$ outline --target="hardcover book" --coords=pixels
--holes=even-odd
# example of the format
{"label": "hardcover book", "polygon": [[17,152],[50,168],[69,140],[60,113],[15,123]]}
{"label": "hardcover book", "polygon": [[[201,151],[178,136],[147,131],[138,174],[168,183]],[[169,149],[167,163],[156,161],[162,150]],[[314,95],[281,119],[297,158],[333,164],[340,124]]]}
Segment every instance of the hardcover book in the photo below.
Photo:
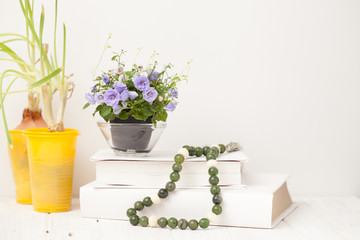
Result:
{"label": "hardcover book", "polygon": [[[162,187],[167,180],[172,168],[174,162],[173,157],[174,153],[166,151],[155,151],[144,157],[132,156],[117,156],[112,149],[105,149],[99,151],[92,156],[91,160],[95,162],[96,166],[96,181],[103,184],[129,186],[152,187]],[[240,186],[243,163],[248,161],[247,156],[241,151],[224,154],[219,156],[218,160],[219,177],[221,181],[219,186]],[[177,188],[190,187],[200,187],[209,186],[207,169],[205,156],[197,158],[193,157],[188,159],[182,164],[181,179]]]}
{"label": "hardcover book", "polygon": [[[275,174],[246,174],[246,187],[241,188],[237,187],[223,188],[222,193],[223,201],[222,205],[223,211],[215,225],[226,226],[264,228],[272,228],[278,223],[295,208],[287,188],[287,175]],[[95,181],[80,188],[80,198],[81,212],[84,217],[127,220],[126,211],[128,208],[133,207],[134,202],[140,200],[158,191],[158,188],[137,188],[117,186],[108,187]],[[154,215],[167,218],[172,217],[190,219],[200,219],[207,216],[213,206],[211,194],[209,188],[204,187],[202,188],[193,188],[179,189],[171,193],[167,199],[162,200],[162,203],[145,209],[139,213],[140,216],[145,215],[149,216]]]}

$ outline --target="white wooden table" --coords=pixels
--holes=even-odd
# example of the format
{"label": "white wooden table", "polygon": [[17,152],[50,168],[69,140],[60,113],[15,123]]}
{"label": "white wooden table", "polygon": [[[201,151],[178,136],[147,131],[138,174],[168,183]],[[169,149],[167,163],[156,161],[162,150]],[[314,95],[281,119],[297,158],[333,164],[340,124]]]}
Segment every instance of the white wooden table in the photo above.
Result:
{"label": "white wooden table", "polygon": [[290,240],[307,239],[345,240],[349,239],[354,240],[360,239],[360,199],[355,197],[334,197],[330,198],[311,197],[307,198],[295,198],[298,208],[293,212],[274,229],[229,228],[227,227],[211,227],[205,230],[194,231],[177,229],[173,230],[168,229],[133,227],[127,221],[109,220],[82,218],[80,212],[78,199],[73,200],[73,210],[65,213],[58,213],[50,214],[33,212],[32,206],[16,204],[14,199],[4,198],[0,199],[0,240],[32,239],[36,240],[49,239],[53,240],[60,239],[81,239],[88,240],[92,239],[96,240],[107,239],[129,239],[133,240],[138,239],[144,240],[151,239],[163,240],[174,239],[215,239],[219,240],[226,239],[246,240],[255,239],[275,239],[279,240],[283,239]]}

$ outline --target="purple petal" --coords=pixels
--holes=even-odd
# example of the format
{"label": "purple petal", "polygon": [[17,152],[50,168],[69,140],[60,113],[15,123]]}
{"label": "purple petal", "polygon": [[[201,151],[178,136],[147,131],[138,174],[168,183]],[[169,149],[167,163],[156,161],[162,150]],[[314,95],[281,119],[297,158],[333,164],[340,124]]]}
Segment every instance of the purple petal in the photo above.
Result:
{"label": "purple petal", "polygon": [[150,87],[144,91],[143,94],[143,98],[148,102],[149,102],[151,105],[156,98],[157,98],[158,94],[158,93],[154,88]]}
{"label": "purple petal", "polygon": [[138,93],[134,91],[129,91],[128,93],[129,97],[131,100],[135,99],[138,95]]}

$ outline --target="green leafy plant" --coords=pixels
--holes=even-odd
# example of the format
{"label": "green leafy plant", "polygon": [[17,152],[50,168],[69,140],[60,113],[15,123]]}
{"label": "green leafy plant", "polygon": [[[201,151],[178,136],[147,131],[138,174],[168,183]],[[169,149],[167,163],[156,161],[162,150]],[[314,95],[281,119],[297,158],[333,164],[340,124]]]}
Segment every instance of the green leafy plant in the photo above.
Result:
{"label": "green leafy plant", "polygon": [[[68,99],[71,95],[73,90],[74,84],[68,80],[69,77],[65,75],[66,30],[65,23],[63,26],[63,37],[62,62],[58,62],[57,49],[57,11],[58,1],[55,0],[55,9],[53,51],[50,51],[49,45],[43,41],[43,37],[45,22],[45,10],[43,5],[38,24],[35,23],[34,8],[34,0],[19,0],[20,5],[25,21],[26,31],[25,35],[14,33],[4,33],[0,34],[0,54],[8,56],[0,59],[17,65],[17,69],[7,69],[0,74],[0,104],[5,128],[8,140],[11,146],[11,140],[8,132],[8,128],[4,106],[4,102],[5,98],[8,94],[25,92],[29,92],[29,106],[35,106],[35,110],[39,108],[39,98],[42,98],[45,118],[50,131],[64,131],[63,118],[66,105]],[[52,105],[53,96],[55,92],[59,92],[60,102],[56,120],[54,117]],[[27,84],[27,89],[18,91],[11,91],[11,86],[19,79],[25,80]],[[27,56],[22,56],[22,52],[11,47],[13,42],[22,42],[26,45],[27,51]],[[5,91],[3,91],[3,83],[8,80],[8,85]]]}
{"label": "green leafy plant", "polygon": [[146,67],[141,65],[133,64],[130,69],[126,69],[125,63],[121,61],[121,57],[126,53],[122,50],[121,53],[115,53],[111,60],[117,62],[117,67],[102,73],[102,75],[95,78],[95,83],[91,89],[90,93],[85,94],[88,102],[84,105],[84,109],[92,105],[97,105],[93,115],[97,113],[107,122],[117,118],[125,120],[131,117],[135,119],[145,121],[150,119],[155,126],[158,121],[166,121],[168,115],[168,111],[174,111],[178,102],[178,95],[177,84],[183,81],[187,81],[188,76],[187,74],[190,68],[190,62],[188,62],[184,70],[181,74],[171,74],[170,71],[172,67],[170,63],[161,68],[158,66],[158,62],[154,60],[157,55],[156,51],[150,58],[149,62]]}

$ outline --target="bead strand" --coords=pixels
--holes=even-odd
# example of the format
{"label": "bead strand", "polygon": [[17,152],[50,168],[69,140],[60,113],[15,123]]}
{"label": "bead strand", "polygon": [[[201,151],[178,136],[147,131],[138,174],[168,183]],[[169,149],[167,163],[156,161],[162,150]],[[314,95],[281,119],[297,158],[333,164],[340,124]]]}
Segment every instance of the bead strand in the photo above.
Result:
{"label": "bead strand", "polygon": [[[222,212],[221,202],[222,204],[221,190],[219,186],[218,170],[216,158],[227,150],[224,144],[215,145],[202,147],[195,147],[186,145],[179,149],[177,154],[173,157],[175,162],[172,166],[173,172],[169,175],[170,181],[165,184],[165,188],[161,188],[158,193],[149,197],[145,197],[142,201],[136,201],[133,208],[129,208],[126,213],[129,218],[130,223],[135,226],[139,224],[144,227],[148,226],[153,227],[159,227],[164,228],[168,226],[173,229],[178,227],[184,231],[188,226],[191,230],[195,230],[199,227],[204,229],[208,227],[211,222],[216,222],[217,218]],[[172,217],[168,219],[162,217],[158,219],[156,216],[150,216],[149,218],[146,216],[139,217],[137,214],[138,211],[142,211],[145,207],[150,207],[154,204],[160,204],[162,199],[164,199],[172,192],[176,189],[176,184],[180,179],[180,173],[182,169],[182,163],[190,156],[199,157],[203,155],[206,157],[209,177],[210,191],[213,196],[212,201],[214,204],[211,211],[206,218],[202,218],[198,221],[194,219],[188,221],[185,219],[177,219]]]}

